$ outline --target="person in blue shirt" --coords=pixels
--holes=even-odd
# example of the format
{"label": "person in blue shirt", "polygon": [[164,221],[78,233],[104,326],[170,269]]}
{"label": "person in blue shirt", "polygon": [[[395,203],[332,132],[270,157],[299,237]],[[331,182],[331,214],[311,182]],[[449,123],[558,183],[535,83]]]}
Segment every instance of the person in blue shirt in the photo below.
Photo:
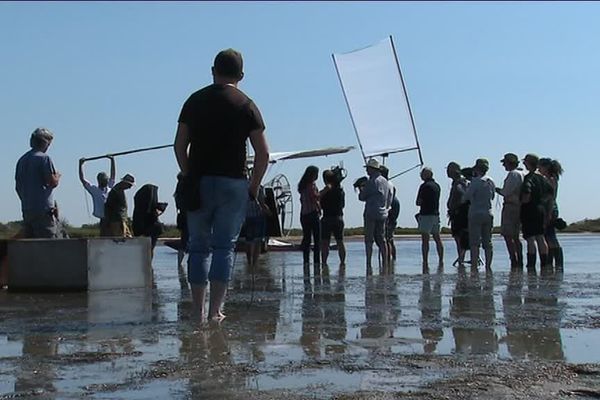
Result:
{"label": "person in blue shirt", "polygon": [[57,238],[57,226],[56,219],[57,211],[53,196],[53,190],[58,186],[61,175],[57,172],[51,159],[46,153],[54,138],[53,134],[46,128],[37,128],[30,137],[31,150],[25,153],[18,161],[16,167],[15,180],[16,184],[15,188],[20,200],[23,219],[23,235],[27,238]]}

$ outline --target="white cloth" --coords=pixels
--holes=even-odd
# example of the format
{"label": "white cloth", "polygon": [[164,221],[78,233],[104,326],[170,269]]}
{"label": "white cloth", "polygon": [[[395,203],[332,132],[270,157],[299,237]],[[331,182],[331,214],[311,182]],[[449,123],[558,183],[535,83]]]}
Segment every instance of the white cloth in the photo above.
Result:
{"label": "white cloth", "polygon": [[100,219],[104,218],[104,207],[108,194],[114,185],[114,180],[110,179],[107,187],[101,188],[96,185],[92,185],[91,183],[86,180],[84,184],[84,188],[90,193],[93,201],[93,215]]}
{"label": "white cloth", "polygon": [[524,172],[521,170],[514,169],[516,170],[509,171],[504,181],[502,190],[500,188],[500,192],[504,198],[504,204],[520,204],[520,200],[521,188],[524,178]]}

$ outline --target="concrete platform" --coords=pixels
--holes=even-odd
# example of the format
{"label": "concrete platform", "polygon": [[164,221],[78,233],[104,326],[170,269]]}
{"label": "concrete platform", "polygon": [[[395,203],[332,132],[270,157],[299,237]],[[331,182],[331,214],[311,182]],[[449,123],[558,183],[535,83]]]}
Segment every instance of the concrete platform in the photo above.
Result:
{"label": "concrete platform", "polygon": [[139,237],[135,238],[44,239],[25,239],[8,241],[8,290],[37,290],[42,291],[65,290],[102,290],[134,288],[152,288],[151,245],[149,238]]}

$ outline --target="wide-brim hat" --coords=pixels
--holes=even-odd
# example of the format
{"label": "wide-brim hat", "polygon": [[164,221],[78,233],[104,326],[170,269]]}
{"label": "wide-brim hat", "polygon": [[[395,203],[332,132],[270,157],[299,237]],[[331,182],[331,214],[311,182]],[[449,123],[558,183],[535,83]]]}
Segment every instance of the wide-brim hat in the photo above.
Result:
{"label": "wide-brim hat", "polygon": [[132,186],[135,185],[135,178],[131,174],[127,174],[121,178],[121,182],[125,182],[131,184]]}
{"label": "wide-brim hat", "polygon": [[365,168],[372,168],[378,170],[382,169],[380,164],[376,159],[372,158],[368,160],[365,166]]}
{"label": "wide-brim hat", "polygon": [[489,164],[488,160],[483,158],[478,158],[480,159],[477,159],[474,166],[473,165],[473,169],[482,170],[487,172],[489,169]]}
{"label": "wide-brim hat", "polygon": [[503,158],[503,159],[499,161],[502,163],[511,163],[518,164],[519,162],[518,156],[516,154],[512,153],[506,153]]}

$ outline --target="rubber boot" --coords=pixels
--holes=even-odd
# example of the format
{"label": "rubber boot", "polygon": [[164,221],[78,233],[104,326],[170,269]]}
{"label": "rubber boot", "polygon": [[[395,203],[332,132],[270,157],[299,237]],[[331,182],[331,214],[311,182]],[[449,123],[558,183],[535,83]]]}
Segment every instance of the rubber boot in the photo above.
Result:
{"label": "rubber boot", "polygon": [[526,268],[529,270],[533,269],[534,271],[535,269],[536,259],[536,255],[535,253],[529,254],[528,252],[527,257],[527,261]]}
{"label": "rubber boot", "polygon": [[564,265],[564,260],[563,251],[562,247],[559,247],[554,250],[556,250],[555,257],[555,263],[556,269],[561,270],[563,269]]}

